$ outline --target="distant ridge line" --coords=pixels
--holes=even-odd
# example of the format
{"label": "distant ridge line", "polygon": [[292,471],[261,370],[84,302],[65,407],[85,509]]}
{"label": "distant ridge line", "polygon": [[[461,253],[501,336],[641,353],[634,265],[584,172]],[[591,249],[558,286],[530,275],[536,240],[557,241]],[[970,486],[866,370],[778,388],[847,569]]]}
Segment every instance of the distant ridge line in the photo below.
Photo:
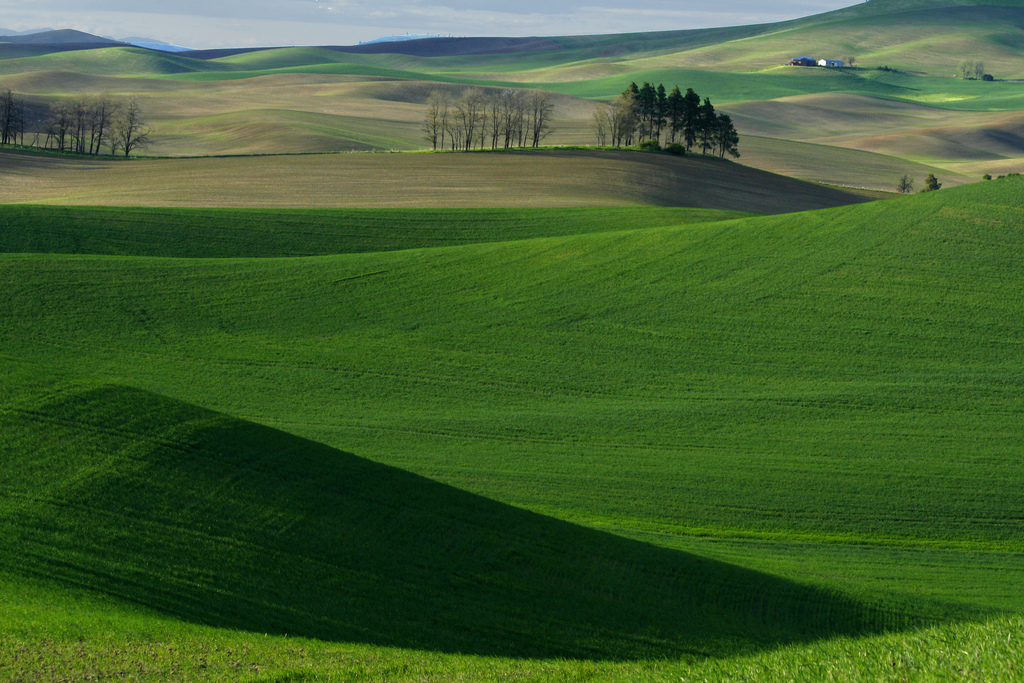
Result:
{"label": "distant ridge line", "polygon": [[[458,38],[443,37],[401,41],[384,42],[345,46],[317,46],[324,49],[353,54],[402,54],[412,56],[444,56],[502,54],[541,51],[553,51],[567,49],[564,44],[554,39],[541,37],[480,37]],[[226,48],[190,51],[183,54],[187,57],[205,60],[214,59],[252,52],[279,48],[271,47],[259,47],[255,48]]]}

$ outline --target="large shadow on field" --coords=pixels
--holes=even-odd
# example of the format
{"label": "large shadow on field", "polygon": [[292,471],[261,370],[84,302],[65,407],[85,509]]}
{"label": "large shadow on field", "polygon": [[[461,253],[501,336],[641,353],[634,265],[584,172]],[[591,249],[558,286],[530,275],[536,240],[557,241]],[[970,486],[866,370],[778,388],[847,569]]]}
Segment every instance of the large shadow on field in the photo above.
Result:
{"label": "large shadow on field", "polygon": [[254,631],[438,651],[518,657],[565,657],[614,660],[728,654],[835,635],[869,633],[910,623],[906,616],[880,612],[840,595],[677,551],[668,550],[541,516],[275,430],[134,389],[101,385],[0,407],[0,569],[17,574],[38,576],[102,592],[194,622]]}

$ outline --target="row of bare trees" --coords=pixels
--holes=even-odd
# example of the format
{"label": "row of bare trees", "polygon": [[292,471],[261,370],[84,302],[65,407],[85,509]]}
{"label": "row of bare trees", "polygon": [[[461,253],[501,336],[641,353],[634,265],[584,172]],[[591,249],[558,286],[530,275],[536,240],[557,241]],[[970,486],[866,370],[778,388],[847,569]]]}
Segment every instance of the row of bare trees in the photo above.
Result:
{"label": "row of bare trees", "polygon": [[27,107],[24,99],[8,88],[0,88],[0,145],[25,144],[25,133],[34,133],[32,145],[62,151],[82,154],[99,155],[105,148],[112,155],[122,153],[127,157],[133,152],[150,143],[149,128],[145,120],[142,108],[136,98],[120,99],[105,94],[60,99],[45,109],[39,104]]}
{"label": "row of bare trees", "polygon": [[483,149],[489,145],[491,149],[523,147],[538,147],[543,139],[553,132],[551,122],[554,106],[549,93],[537,90],[495,89],[468,88],[456,93],[443,88],[429,93],[423,128],[425,139],[435,149],[470,150],[476,147]]}
{"label": "row of bare trees", "polygon": [[627,146],[653,141],[659,143],[682,144],[687,152],[696,146],[705,154],[712,152],[722,156],[728,154],[739,157],[738,145],[739,137],[729,115],[717,113],[708,98],[703,99],[690,87],[683,94],[677,85],[669,94],[662,83],[656,86],[646,82],[640,88],[634,82],[610,104],[599,106],[593,114],[593,128],[599,145]]}
{"label": "row of bare trees", "polygon": [[149,144],[149,128],[145,121],[142,109],[136,97],[125,100],[117,99],[107,95],[95,95],[62,100],[51,105],[45,127],[45,147],[84,154],[98,155],[106,147],[112,155],[121,152],[126,158],[134,151]]}

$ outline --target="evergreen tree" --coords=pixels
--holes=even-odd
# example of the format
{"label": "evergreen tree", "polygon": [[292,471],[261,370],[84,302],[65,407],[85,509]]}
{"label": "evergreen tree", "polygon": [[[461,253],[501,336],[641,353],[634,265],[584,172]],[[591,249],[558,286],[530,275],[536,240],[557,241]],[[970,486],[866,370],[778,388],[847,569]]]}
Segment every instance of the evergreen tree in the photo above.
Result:
{"label": "evergreen tree", "polygon": [[653,128],[654,130],[654,138],[660,142],[660,138],[662,129],[666,124],[668,108],[666,90],[663,84],[659,84],[656,90],[656,100],[654,110]]}
{"label": "evergreen tree", "polygon": [[639,126],[639,143],[653,137],[654,121],[656,116],[657,98],[657,93],[655,88],[648,82],[644,82],[640,89],[637,101]]}
{"label": "evergreen tree", "polygon": [[699,109],[698,118],[698,137],[702,150],[702,154],[707,154],[709,150],[713,148],[715,144],[715,136],[717,125],[717,117],[714,108],[709,99],[705,97],[703,102]]}
{"label": "evergreen tree", "polygon": [[716,128],[716,145],[720,157],[724,157],[726,153],[737,158],[741,155],[738,150],[738,145],[739,137],[731,120],[731,117],[726,114],[721,114],[717,117]]}
{"label": "evergreen tree", "polygon": [[681,130],[683,126],[683,113],[684,103],[682,94],[678,86],[675,86],[666,99],[666,112],[667,124],[669,128],[670,141],[675,142],[676,136]]}
{"label": "evergreen tree", "polygon": [[683,98],[683,122],[682,129],[686,148],[688,152],[697,141],[698,133],[701,101],[699,96],[692,88],[688,88]]}

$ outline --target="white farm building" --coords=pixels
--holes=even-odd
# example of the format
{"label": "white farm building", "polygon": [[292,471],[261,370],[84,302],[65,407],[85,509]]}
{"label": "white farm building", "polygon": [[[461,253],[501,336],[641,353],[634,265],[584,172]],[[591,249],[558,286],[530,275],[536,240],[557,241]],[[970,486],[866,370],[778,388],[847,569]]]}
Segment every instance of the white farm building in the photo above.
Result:
{"label": "white farm building", "polygon": [[844,62],[841,60],[837,60],[821,59],[817,62],[818,66],[825,67],[835,68],[844,67]]}

